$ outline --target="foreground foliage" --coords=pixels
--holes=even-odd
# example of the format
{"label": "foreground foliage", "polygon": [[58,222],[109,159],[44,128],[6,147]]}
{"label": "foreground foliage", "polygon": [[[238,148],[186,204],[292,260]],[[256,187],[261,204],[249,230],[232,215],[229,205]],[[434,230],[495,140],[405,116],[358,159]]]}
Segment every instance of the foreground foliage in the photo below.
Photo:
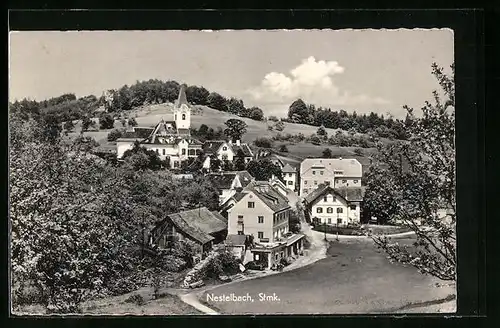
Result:
{"label": "foreground foliage", "polygon": [[413,265],[424,273],[430,274],[444,280],[456,280],[456,237],[455,230],[456,212],[455,189],[456,185],[455,174],[455,140],[454,89],[453,76],[446,75],[441,68],[434,64],[432,73],[437,79],[443,91],[445,99],[434,91],[434,103],[426,102],[422,110],[422,117],[416,117],[411,108],[407,108],[408,116],[406,127],[409,137],[408,142],[398,142],[379,147],[378,161],[382,164],[373,168],[367,176],[367,190],[365,196],[365,210],[381,219],[399,221],[415,232],[417,237],[415,244],[416,251],[412,251],[383,237],[374,237],[376,244],[386,251],[391,259]]}

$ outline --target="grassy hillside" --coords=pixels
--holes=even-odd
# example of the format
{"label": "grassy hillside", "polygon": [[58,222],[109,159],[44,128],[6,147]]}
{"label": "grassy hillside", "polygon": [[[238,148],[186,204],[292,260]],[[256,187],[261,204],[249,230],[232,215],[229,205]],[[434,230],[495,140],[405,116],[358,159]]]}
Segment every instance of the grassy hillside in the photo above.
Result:
{"label": "grassy hillside", "polygon": [[[278,133],[285,134],[289,133],[294,134],[303,133],[306,137],[317,132],[317,127],[308,125],[292,123],[284,123],[285,127],[283,131],[280,132],[268,130],[268,125],[274,124],[274,122],[255,121],[248,118],[243,118],[236,115],[225,112],[218,111],[206,106],[195,106],[198,110],[193,112],[191,116],[192,127],[198,128],[203,124],[215,129],[219,127],[223,129],[226,128],[224,122],[232,118],[239,119],[243,121],[248,125],[247,132],[243,137],[243,142],[251,143],[257,138],[262,137],[266,137],[270,138]],[[354,147],[338,147],[330,145],[321,145],[319,146],[304,142],[293,144],[286,142],[275,142],[274,146],[286,145],[290,154],[301,158],[312,157],[319,157],[325,148],[329,148],[332,152],[332,154],[337,156],[354,157]],[[147,106],[128,112],[128,117],[135,117],[139,126],[153,126],[158,123],[161,119],[168,120],[173,120],[172,104],[159,104]],[[115,147],[114,143],[107,143],[107,135],[111,130],[106,130],[84,132],[84,134],[93,138],[97,141],[105,148],[111,148]],[[75,136],[80,132],[81,126],[80,121],[76,125],[75,132],[70,134],[70,136]],[[363,149],[365,156],[368,156],[375,150],[371,149]],[[325,129],[329,135],[335,134],[337,129]],[[115,127],[118,128],[122,127],[120,122],[116,120]]]}

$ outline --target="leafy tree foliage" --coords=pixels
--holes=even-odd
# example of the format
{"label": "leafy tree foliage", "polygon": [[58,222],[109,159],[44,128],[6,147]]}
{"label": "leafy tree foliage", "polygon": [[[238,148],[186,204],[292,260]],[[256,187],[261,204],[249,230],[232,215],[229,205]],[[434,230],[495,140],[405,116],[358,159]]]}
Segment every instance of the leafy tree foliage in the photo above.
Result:
{"label": "leafy tree foliage", "polygon": [[207,99],[208,106],[217,110],[222,111],[227,111],[227,99],[215,92],[211,92]]}
{"label": "leafy tree foliage", "polygon": [[165,167],[165,163],[160,159],[158,154],[155,151],[147,149],[141,146],[140,142],[135,142],[133,148],[125,151],[122,157],[126,164],[131,166],[134,171],[148,170],[159,170]]}
{"label": "leafy tree foliage", "polygon": [[234,169],[238,171],[246,170],[245,169],[246,167],[245,156],[244,152],[240,149],[238,149],[238,151],[234,159]]}
{"label": "leafy tree foliage", "polygon": [[73,121],[70,120],[70,121],[65,122],[63,127],[66,131],[70,132],[74,130],[75,126],[73,122]]}
{"label": "leafy tree foliage", "polygon": [[236,115],[240,115],[245,111],[245,107],[243,101],[233,97],[229,99],[229,100],[227,103],[228,108],[228,112],[229,112]]}
{"label": "leafy tree foliage", "polygon": [[247,165],[247,171],[258,181],[268,181],[274,174],[278,179],[283,180],[283,176],[281,168],[268,159],[262,159],[255,161],[256,160],[250,161]]}
{"label": "leafy tree foliage", "polygon": [[292,122],[301,123],[307,121],[308,114],[308,110],[306,105],[302,99],[298,99],[291,104],[289,108],[288,117]]}
{"label": "leafy tree foliage", "polygon": [[332,154],[333,156],[331,149],[328,148],[324,149],[324,150],[322,154],[322,158],[332,158]]}
{"label": "leafy tree foliage", "polygon": [[128,123],[129,126],[134,127],[138,125],[138,124],[135,118],[131,117],[133,118],[129,118]]}
{"label": "leafy tree foliage", "polygon": [[286,145],[281,145],[279,149],[279,152],[288,152],[288,149]]}
{"label": "leafy tree foliage", "polygon": [[208,101],[208,98],[210,94],[208,90],[203,87],[194,86],[190,86],[186,88],[186,97],[188,102],[193,104],[202,105],[207,105]]}
{"label": "leafy tree foliage", "polygon": [[228,127],[224,130],[224,134],[234,142],[238,140],[241,140],[242,136],[247,132],[247,126],[248,126],[244,121],[237,119],[230,119],[225,122],[225,125]]}
{"label": "leafy tree foliage", "polygon": [[122,137],[124,130],[122,129],[113,129],[113,130],[109,132],[107,136],[107,140],[111,142],[116,141],[117,139]]}
{"label": "leafy tree foliage", "polygon": [[254,142],[255,146],[265,148],[272,148],[273,144],[272,140],[269,139],[264,137],[262,137],[254,140]]}
{"label": "leafy tree foliage", "polygon": [[210,159],[210,170],[214,172],[218,171],[221,169],[222,165],[222,161],[218,158],[215,156],[211,156]]}
{"label": "leafy tree foliage", "polygon": [[103,113],[99,118],[100,129],[112,129],[114,126],[114,121],[113,117],[109,114],[105,113]]}
{"label": "leafy tree foliage", "polygon": [[[373,168],[367,183],[367,193],[365,200],[369,206],[368,209],[387,219],[393,218],[401,221],[416,233],[417,239],[413,246],[417,250],[410,250],[405,247],[392,243],[386,238],[374,237],[375,242],[394,260],[413,265],[422,272],[433,275],[444,280],[456,280],[456,249],[455,224],[456,212],[455,189],[456,185],[455,174],[455,142],[454,86],[453,77],[444,73],[443,69],[433,64],[432,73],[437,79],[442,89],[442,94],[434,91],[434,103],[426,102],[422,110],[422,117],[418,118],[413,114],[413,109],[407,107],[408,117],[405,128],[408,133],[408,142],[396,142],[389,145],[380,145],[377,158],[380,165]],[[446,209],[449,214],[446,218],[442,218],[441,209]],[[422,225],[429,228],[423,230]]]}

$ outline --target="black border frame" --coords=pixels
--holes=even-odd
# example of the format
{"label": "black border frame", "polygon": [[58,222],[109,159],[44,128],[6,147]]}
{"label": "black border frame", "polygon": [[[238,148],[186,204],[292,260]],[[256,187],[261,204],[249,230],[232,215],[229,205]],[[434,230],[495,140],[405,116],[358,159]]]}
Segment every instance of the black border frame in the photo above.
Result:
{"label": "black border frame", "polygon": [[[431,316],[422,314],[398,316],[390,315],[351,315],[347,316],[333,315],[314,316],[317,324],[328,325],[344,320],[350,324],[391,324],[395,318],[402,318],[393,323],[408,325],[418,324],[424,318],[432,323],[451,324],[463,316],[464,325],[474,324],[466,316],[484,316],[486,312],[486,276],[485,239],[486,235],[485,204],[485,169],[484,126],[485,122],[484,73],[484,11],[476,9],[444,10],[408,10],[404,9],[388,10],[295,10],[288,9],[271,11],[251,10],[177,10],[119,11],[115,10],[83,11],[44,10],[24,11],[14,10],[9,12],[9,29],[14,30],[77,30],[190,29],[286,29],[330,28],[334,29],[349,28],[450,28],[454,30],[455,44],[456,85],[457,198],[458,220],[458,246],[457,314],[445,321],[443,316]],[[312,316],[218,316],[216,320],[219,326],[248,324],[273,325],[280,323],[305,325]],[[80,317],[76,320],[65,321],[74,325],[102,323],[108,325],[123,325],[125,319],[132,324],[137,324],[141,317],[109,317]],[[161,317],[149,317],[156,323],[184,325],[201,316],[181,317],[177,316]],[[17,327],[31,323],[31,318],[14,317]],[[53,325],[52,318],[44,318],[36,323]],[[4,308],[8,309],[8,296]],[[6,295],[9,292],[7,280]],[[7,244],[9,238],[3,238]],[[204,316],[205,320],[213,321]],[[8,245],[3,249],[8,250]]]}

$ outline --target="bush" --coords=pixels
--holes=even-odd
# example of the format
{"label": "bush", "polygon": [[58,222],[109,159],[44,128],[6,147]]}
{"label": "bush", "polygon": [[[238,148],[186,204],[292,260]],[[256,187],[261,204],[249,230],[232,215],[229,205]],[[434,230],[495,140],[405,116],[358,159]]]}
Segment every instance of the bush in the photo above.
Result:
{"label": "bush", "polygon": [[274,127],[272,125],[268,125],[267,129],[270,131],[273,131],[274,129]]}
{"label": "bush", "polygon": [[114,141],[115,141],[123,135],[123,130],[117,129],[113,129],[113,130],[109,132],[107,136],[107,140],[111,142]]}
{"label": "bush", "polygon": [[352,226],[354,227],[346,226],[348,227],[329,225],[319,224],[314,227],[314,230],[324,233],[325,231],[325,226],[326,228],[326,233],[344,235],[362,235],[363,233],[358,227]]}
{"label": "bush", "polygon": [[269,116],[268,119],[269,121],[278,122],[279,120],[277,117],[272,115],[273,116]]}
{"label": "bush", "polygon": [[221,275],[228,275],[236,273],[239,271],[239,266],[240,262],[230,251],[223,250],[216,256],[210,261],[207,267],[207,276],[214,278],[218,278]]}
{"label": "bush", "polygon": [[275,129],[278,131],[283,131],[285,127],[285,124],[281,121],[279,121],[279,122],[275,124]]}
{"label": "bush", "polygon": [[321,141],[317,135],[313,135],[309,137],[309,142],[313,144],[314,145],[320,145],[321,143]]}
{"label": "bush", "polygon": [[139,306],[141,306],[145,304],[145,300],[144,299],[141,295],[137,294],[134,294],[132,295],[123,302],[127,303],[131,303],[135,304]]}
{"label": "bush", "polygon": [[73,121],[70,120],[70,121],[65,122],[63,127],[66,131],[70,132],[74,129],[75,125],[74,125]]}
{"label": "bush", "polygon": [[288,152],[287,146],[285,145],[281,145],[279,148],[279,152]]}
{"label": "bush", "polygon": [[103,129],[112,129],[114,126],[114,120],[112,116],[108,114],[104,113],[99,119],[100,128]]}
{"label": "bush", "polygon": [[133,127],[138,125],[138,124],[135,118],[133,118],[133,117],[128,120],[128,125]]}
{"label": "bush", "polygon": [[273,143],[272,142],[272,141],[267,138],[263,137],[261,138],[257,138],[254,142],[255,146],[265,148],[272,148]]}

